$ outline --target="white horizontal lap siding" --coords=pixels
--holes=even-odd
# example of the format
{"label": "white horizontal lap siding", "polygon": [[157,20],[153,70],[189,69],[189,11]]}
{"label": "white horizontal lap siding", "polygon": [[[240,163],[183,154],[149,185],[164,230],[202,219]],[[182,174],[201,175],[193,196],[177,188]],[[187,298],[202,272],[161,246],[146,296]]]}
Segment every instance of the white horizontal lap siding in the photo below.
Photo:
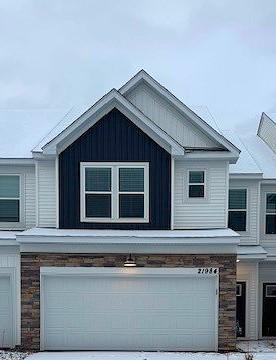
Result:
{"label": "white horizontal lap siding", "polygon": [[266,185],[262,184],[261,187],[261,199],[260,204],[261,202],[260,213],[260,245],[267,247],[273,248],[274,246],[276,249],[276,234],[266,234],[265,232],[266,220],[266,194],[269,193],[276,193],[276,185]]}
{"label": "white horizontal lap siding", "polygon": [[259,180],[236,180],[230,179],[229,188],[236,189],[247,189],[247,230],[244,232],[240,232],[241,238],[241,245],[255,245],[259,243],[259,223],[260,191]]}
{"label": "white horizontal lap siding", "polygon": [[0,175],[3,174],[13,174],[20,175],[22,184],[21,189],[21,194],[20,199],[22,204],[23,201],[23,206],[19,208],[24,212],[21,215],[22,222],[19,227],[19,225],[15,223],[7,223],[3,226],[0,222],[0,228],[5,229],[11,230],[20,228],[21,229],[30,228],[34,227],[36,222],[35,205],[36,190],[35,181],[35,169],[34,165],[27,166],[9,165],[0,165]]}
{"label": "white horizontal lap siding", "polygon": [[258,340],[258,263],[250,262],[239,262],[237,265],[237,281],[246,281],[246,338],[253,340]]}
{"label": "white horizontal lap siding", "polygon": [[37,225],[40,227],[56,227],[56,174],[55,161],[41,161],[37,161],[37,198]]}
{"label": "white horizontal lap siding", "polygon": [[[202,162],[180,161],[175,161],[175,173],[174,196],[174,229],[191,229],[214,228],[226,228],[226,196],[228,196],[228,163],[223,161],[206,161]],[[206,178],[206,198],[188,198],[188,170],[205,170]]]}
{"label": "white horizontal lap siding", "polygon": [[144,113],[149,118],[170,135],[174,138],[182,145],[192,147],[218,147],[218,145],[202,132],[189,122],[189,119],[186,118],[164,99],[145,84],[140,84],[126,95],[127,99]]}

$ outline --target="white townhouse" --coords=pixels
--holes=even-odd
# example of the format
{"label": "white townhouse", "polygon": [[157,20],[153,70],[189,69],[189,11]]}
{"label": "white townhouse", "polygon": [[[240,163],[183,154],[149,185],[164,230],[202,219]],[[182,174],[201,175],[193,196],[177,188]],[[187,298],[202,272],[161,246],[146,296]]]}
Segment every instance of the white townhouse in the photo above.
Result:
{"label": "white townhouse", "polygon": [[241,136],[228,131],[219,131],[208,117],[197,115],[143,70],[118,89],[112,89],[94,104],[65,111],[61,110],[0,111],[0,347],[20,346],[26,349],[45,350],[198,350],[211,351],[236,349],[236,338],[256,339],[276,337],[276,124],[269,115],[263,114],[257,134]]}

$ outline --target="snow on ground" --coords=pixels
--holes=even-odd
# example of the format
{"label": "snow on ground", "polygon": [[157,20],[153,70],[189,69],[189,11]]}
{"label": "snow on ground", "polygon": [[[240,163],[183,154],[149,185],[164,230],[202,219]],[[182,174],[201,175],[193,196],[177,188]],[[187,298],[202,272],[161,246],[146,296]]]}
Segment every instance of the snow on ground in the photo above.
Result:
{"label": "snow on ground", "polygon": [[1,351],[0,349],[0,360],[22,360],[26,358],[26,357],[30,355],[31,354],[27,352],[9,351]]}
{"label": "snow on ground", "polygon": [[[243,353],[220,354],[216,353],[186,353],[162,352],[120,352],[98,352],[51,352],[37,353],[30,356],[25,360],[245,360],[245,354]],[[276,352],[271,352],[267,353],[255,353],[253,359],[254,360],[276,360]]]}
{"label": "snow on ground", "polygon": [[253,354],[253,360],[276,360],[276,340],[267,340],[265,341],[242,341],[238,343],[238,348],[241,352],[225,354],[211,353],[168,352],[131,352],[99,351],[89,352],[85,351],[81,352],[45,352],[37,353],[27,356],[27,353],[0,351],[0,360],[23,360],[26,356],[26,360],[246,360],[245,353],[249,353]]}

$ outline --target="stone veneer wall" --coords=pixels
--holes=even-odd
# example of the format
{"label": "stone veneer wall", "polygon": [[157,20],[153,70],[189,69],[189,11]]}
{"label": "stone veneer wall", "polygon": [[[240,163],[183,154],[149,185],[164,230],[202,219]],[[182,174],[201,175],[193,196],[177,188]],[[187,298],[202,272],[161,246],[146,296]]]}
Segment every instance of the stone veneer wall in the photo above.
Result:
{"label": "stone veneer wall", "polygon": [[[23,253],[21,256],[21,301],[22,305],[21,310],[21,345],[24,349],[39,350],[40,346],[40,266],[57,266],[64,267],[68,266],[89,267],[122,267],[125,261],[126,255],[110,254],[112,255],[87,254],[79,255],[81,254],[33,253]],[[236,346],[236,255],[146,255],[142,255],[135,255],[135,259],[138,266],[145,267],[220,267],[220,273],[219,318],[219,351],[234,350]]]}

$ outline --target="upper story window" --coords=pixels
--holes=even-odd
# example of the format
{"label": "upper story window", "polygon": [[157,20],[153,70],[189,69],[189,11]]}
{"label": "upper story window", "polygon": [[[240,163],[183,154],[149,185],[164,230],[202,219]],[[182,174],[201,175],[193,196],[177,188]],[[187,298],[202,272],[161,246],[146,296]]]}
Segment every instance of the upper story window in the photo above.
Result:
{"label": "upper story window", "polygon": [[2,223],[19,222],[20,220],[20,175],[0,175],[0,222]]}
{"label": "upper story window", "polygon": [[276,234],[276,193],[267,193],[266,196],[266,234]]}
{"label": "upper story window", "polygon": [[148,163],[81,163],[81,222],[149,222],[149,170]]}
{"label": "upper story window", "polygon": [[205,172],[203,171],[189,171],[189,198],[204,198],[205,196]]}
{"label": "upper story window", "polygon": [[247,213],[247,189],[230,189],[229,192],[229,200],[228,223],[228,227],[236,231],[246,231]]}

